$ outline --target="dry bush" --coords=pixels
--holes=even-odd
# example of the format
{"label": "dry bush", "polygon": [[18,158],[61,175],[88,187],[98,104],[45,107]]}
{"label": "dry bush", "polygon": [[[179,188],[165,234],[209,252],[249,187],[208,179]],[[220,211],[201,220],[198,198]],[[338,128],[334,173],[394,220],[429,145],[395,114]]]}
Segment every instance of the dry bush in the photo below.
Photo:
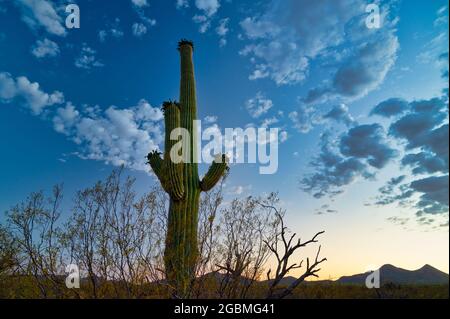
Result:
{"label": "dry bush", "polygon": [[[2,282],[0,289],[0,297],[40,298],[169,298],[173,291],[165,279],[163,258],[166,227],[168,197],[159,187],[154,188],[140,197],[134,191],[134,179],[123,176],[123,169],[117,169],[103,181],[76,193],[71,211],[61,214],[62,186],[55,186],[51,195],[47,199],[42,192],[32,193],[24,202],[13,207],[7,213],[6,223],[0,226],[0,275]],[[298,268],[300,264],[289,264],[289,259],[296,250],[316,240],[316,236],[308,242],[292,245],[292,238],[286,242],[287,229],[283,221],[284,212],[278,207],[279,201],[277,194],[272,193],[265,197],[248,197],[224,202],[223,181],[218,188],[202,195],[199,213],[199,224],[198,239],[200,255],[196,267],[196,278],[190,285],[189,298],[237,298],[260,297],[281,298],[291,294],[295,287],[280,288],[276,284],[293,269]],[[66,267],[70,264],[75,264],[79,267],[81,278],[81,289],[68,289],[65,285]],[[280,265],[274,270],[275,278],[270,285],[259,282],[267,272],[266,266],[269,258],[275,256]],[[305,272],[297,284],[318,271],[316,267],[321,261],[310,264],[308,260]],[[284,243],[285,251],[279,250],[279,243]]]}

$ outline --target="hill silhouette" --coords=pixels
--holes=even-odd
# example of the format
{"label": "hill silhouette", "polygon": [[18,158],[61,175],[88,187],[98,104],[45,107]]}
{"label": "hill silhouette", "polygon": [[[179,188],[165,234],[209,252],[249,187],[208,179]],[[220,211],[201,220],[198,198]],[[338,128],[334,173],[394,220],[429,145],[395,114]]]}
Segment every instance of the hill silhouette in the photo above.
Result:
{"label": "hill silhouette", "polygon": [[[382,285],[387,283],[421,285],[434,285],[449,284],[449,275],[427,264],[416,270],[407,270],[390,264],[386,264],[379,268],[380,274],[380,280]],[[304,281],[304,284],[331,284],[335,283],[342,284],[347,284],[364,285],[369,272],[363,273],[347,276],[343,276],[334,281],[330,280]],[[287,276],[281,280],[280,284],[283,286],[288,286],[297,279],[292,276]],[[269,283],[273,280],[266,280],[262,283]]]}
{"label": "hill silhouette", "polygon": [[[379,268],[381,284],[389,283],[402,284],[415,284],[419,285],[438,284],[449,284],[449,275],[427,264],[416,270],[408,270],[396,267],[390,264],[386,264]],[[368,273],[362,273],[349,276],[343,276],[336,281],[337,283],[350,284],[360,284],[364,286]]]}

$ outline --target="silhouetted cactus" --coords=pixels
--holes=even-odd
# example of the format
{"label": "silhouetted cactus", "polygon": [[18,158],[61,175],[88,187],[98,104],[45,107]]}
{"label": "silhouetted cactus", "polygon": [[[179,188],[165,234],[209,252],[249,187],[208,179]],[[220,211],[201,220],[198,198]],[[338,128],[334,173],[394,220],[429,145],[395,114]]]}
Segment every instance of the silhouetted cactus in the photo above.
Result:
{"label": "silhouetted cactus", "polygon": [[[165,151],[162,159],[159,152],[152,151],[148,155],[148,160],[154,172],[160,181],[163,188],[170,196],[170,203],[168,215],[168,225],[164,259],[166,275],[169,283],[175,287],[177,297],[187,297],[189,284],[195,275],[195,267],[198,256],[197,235],[199,198],[201,191],[207,191],[214,187],[227,169],[226,157],[223,155],[211,165],[211,166],[201,182],[198,175],[198,164],[193,160],[197,153],[197,146],[196,135],[193,120],[197,119],[195,79],[192,56],[193,52],[193,42],[185,40],[181,40],[178,45],[181,58],[180,103],[170,101],[163,103],[163,108],[165,120]],[[170,140],[170,134],[172,130],[180,127],[186,129],[190,134],[189,147],[190,161],[176,164],[170,159],[170,150],[179,140]]]}

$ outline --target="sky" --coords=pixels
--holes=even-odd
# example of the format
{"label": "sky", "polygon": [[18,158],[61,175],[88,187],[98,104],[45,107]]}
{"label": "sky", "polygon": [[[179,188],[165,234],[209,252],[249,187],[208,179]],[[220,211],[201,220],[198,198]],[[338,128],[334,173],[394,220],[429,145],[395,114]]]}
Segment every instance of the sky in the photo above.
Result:
{"label": "sky", "polygon": [[[179,39],[193,40],[199,116],[204,126],[218,129],[242,127],[270,127],[279,129],[278,171],[274,174],[261,175],[257,164],[232,164],[225,188],[226,198],[265,194],[278,190],[290,229],[306,238],[323,229],[322,254],[328,258],[320,273],[322,280],[360,272],[388,263],[408,269],[416,269],[428,263],[444,271],[449,271],[448,193],[448,1],[285,0],[236,1],[228,0],[120,0],[116,1],[84,0],[0,0],[0,211],[5,211],[35,190],[51,191],[52,185],[63,182],[68,207],[71,195],[108,175],[114,167],[125,165],[128,174],[136,178],[139,191],[144,192],[157,182],[146,164],[145,156],[152,149],[163,149],[163,117],[160,107],[163,101],[179,97],[179,54],[176,49]],[[80,11],[80,28],[67,28],[66,23],[66,5],[76,3]],[[377,5],[380,17],[379,27],[369,28],[366,22],[372,12],[366,12],[367,4]],[[200,173],[204,173],[209,165],[200,164]],[[316,246],[304,252],[313,255]]]}

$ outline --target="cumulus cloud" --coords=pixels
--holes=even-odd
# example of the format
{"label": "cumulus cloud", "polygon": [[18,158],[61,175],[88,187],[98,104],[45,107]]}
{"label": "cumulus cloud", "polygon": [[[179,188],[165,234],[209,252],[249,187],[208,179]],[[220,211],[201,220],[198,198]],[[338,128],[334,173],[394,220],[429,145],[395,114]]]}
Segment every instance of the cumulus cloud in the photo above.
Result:
{"label": "cumulus cloud", "polygon": [[390,147],[386,141],[386,137],[382,126],[378,124],[371,124],[369,125],[361,125],[350,129],[347,134],[343,135],[340,140],[340,150],[343,155],[367,160],[368,164],[378,169],[383,168],[388,162],[388,161],[396,156],[396,151]]}
{"label": "cumulus cloud", "polygon": [[104,65],[103,63],[96,59],[96,51],[85,44],[83,44],[79,55],[75,60],[75,65],[76,67],[84,69],[89,70],[95,67],[103,67]]}
{"label": "cumulus cloud", "polygon": [[448,213],[449,205],[449,178],[448,174],[443,176],[433,176],[413,181],[410,185],[411,189],[422,194],[419,200],[415,205],[418,210],[416,214],[420,217],[424,214],[439,214]]}
{"label": "cumulus cloud", "polygon": [[[414,101],[410,103],[411,111],[390,125],[389,134],[392,136],[406,141],[406,149],[422,148],[428,151],[431,151],[443,156],[448,152],[448,144],[444,140],[448,135],[448,124],[442,125],[445,121],[448,121],[448,101],[445,96],[444,98],[435,98],[428,100]],[[446,155],[448,163],[448,154],[447,157]]]}
{"label": "cumulus cloud", "polygon": [[385,117],[390,117],[399,115],[407,111],[409,106],[409,103],[403,99],[399,98],[391,98],[382,102],[377,105],[371,110],[370,115],[379,115]]}
{"label": "cumulus cloud", "polygon": [[123,37],[124,33],[120,27],[120,19],[116,18],[113,23],[109,24],[107,30],[100,30],[98,33],[99,40],[104,43],[108,37],[110,37],[118,39]]}
{"label": "cumulus cloud", "polygon": [[220,2],[217,0],[196,0],[195,3],[196,8],[200,11],[200,14],[194,15],[193,20],[195,23],[199,24],[199,32],[204,33],[210,28],[211,24],[211,20],[218,10],[220,6]]}
{"label": "cumulus cloud", "polygon": [[220,6],[220,4],[218,0],[195,0],[195,4],[197,8],[205,13],[205,15],[210,17],[216,13]]}
{"label": "cumulus cloud", "polygon": [[212,124],[217,122],[218,118],[217,116],[207,116],[204,118],[204,122],[207,124]]}
{"label": "cumulus cloud", "polygon": [[210,19],[205,15],[194,15],[193,18],[192,18],[195,23],[200,24],[199,28],[199,32],[201,33],[205,33],[210,27],[211,23]]}
{"label": "cumulus cloud", "polygon": [[176,0],[176,8],[179,9],[185,8],[189,7],[189,3],[188,0]]}
{"label": "cumulus cloud", "polygon": [[131,0],[133,4],[134,5],[138,7],[143,7],[148,6],[147,0]]}
{"label": "cumulus cloud", "polygon": [[265,128],[270,127],[270,126],[279,122],[279,119],[275,116],[272,117],[263,119],[260,125],[261,127]]}
{"label": "cumulus cloud", "polygon": [[250,80],[256,80],[262,78],[269,77],[279,85],[296,83],[301,81],[306,77],[306,73],[308,66],[308,60],[297,52],[297,46],[293,43],[288,44],[275,41],[273,41],[267,44],[255,44],[247,45],[244,49],[240,51],[240,54],[244,56],[251,56],[262,61],[262,63],[256,64],[252,74],[248,75]]}
{"label": "cumulus cloud", "polygon": [[279,135],[279,139],[280,143],[284,143],[289,137],[288,132],[286,131],[280,131]]}
{"label": "cumulus cloud", "polygon": [[49,33],[54,35],[61,36],[66,36],[66,30],[63,24],[63,20],[58,14],[52,2],[47,0],[14,0],[21,10],[22,15],[22,19],[31,29],[36,30],[42,28]]}
{"label": "cumulus cloud", "polygon": [[[308,76],[310,61],[315,60],[319,61],[325,57],[333,57],[333,61],[340,60],[345,61],[340,69],[336,71],[334,87],[328,87],[323,90],[326,94],[334,94],[357,95],[357,90],[364,92],[374,87],[378,84],[392,64],[393,56],[397,48],[396,38],[392,34],[387,14],[383,13],[384,23],[382,30],[377,32],[369,29],[364,25],[366,16],[365,9],[366,1],[355,0],[337,1],[323,0],[319,1],[297,0],[278,1],[272,0],[263,12],[243,19],[240,24],[249,42],[240,53],[245,56],[249,56],[254,63],[254,67],[252,79],[269,77],[279,85],[299,83]],[[361,76],[355,78],[355,83],[348,83],[346,76],[354,73]],[[386,7],[385,12],[390,11]]]}
{"label": "cumulus cloud", "polygon": [[351,101],[366,95],[380,85],[384,79],[387,73],[395,63],[399,46],[398,40],[392,31],[387,33],[381,33],[370,41],[364,43],[358,47],[355,53],[350,55],[337,69],[333,77],[332,82],[328,85],[311,89],[304,100],[307,103],[323,102],[329,99],[340,98]]}
{"label": "cumulus cloud", "polygon": [[228,194],[233,195],[241,195],[250,192],[252,188],[252,185],[236,185],[238,186],[233,186],[229,188],[228,193]]}
{"label": "cumulus cloud", "polygon": [[305,176],[300,182],[302,189],[313,194],[314,197],[319,198],[327,195],[332,196],[339,194],[343,191],[343,187],[359,179],[372,179],[375,175],[377,170],[386,166],[389,161],[396,156],[396,151],[390,147],[386,138],[383,128],[377,124],[361,125],[353,127],[347,132],[343,134],[336,140],[332,138],[330,133],[326,132],[321,135],[320,151],[319,155],[314,158],[310,165],[315,169],[313,173]]}
{"label": "cumulus cloud", "polygon": [[[148,171],[148,165],[146,165],[146,156],[150,150],[159,150],[159,145],[163,140],[162,122],[163,116],[161,109],[151,106],[146,100],[142,99],[136,105],[126,108],[119,108],[111,105],[104,111],[98,106],[86,106],[82,108],[78,108],[70,102],[53,110],[48,109],[46,119],[51,119],[55,131],[65,135],[79,146],[77,154],[80,158],[97,160],[114,165],[125,165],[130,168],[143,171]],[[0,102],[7,103],[16,99],[21,101],[24,107],[28,107],[35,116],[39,114],[48,106],[62,104],[64,100],[63,93],[56,91],[51,94],[43,92],[37,82],[31,82],[25,77],[14,78],[8,73],[0,72]]]}
{"label": "cumulus cloud", "polygon": [[[376,205],[384,205],[396,203],[405,206],[417,208],[416,215],[420,224],[429,225],[434,224],[435,220],[430,220],[424,215],[442,215],[448,213],[448,186],[449,152],[448,142],[449,138],[448,119],[448,96],[409,102],[402,101],[401,112],[389,126],[389,135],[401,142],[404,147],[404,155],[401,161],[402,167],[411,169],[411,180],[398,186],[397,191],[389,184],[380,189],[380,194],[377,198]],[[400,112],[387,112],[387,115],[398,115]],[[383,108],[373,108],[384,114]],[[389,105],[389,100],[380,104]]]}
{"label": "cumulus cloud", "polygon": [[291,121],[292,125],[294,129],[301,133],[307,133],[313,129],[314,125],[321,122],[321,116],[314,107],[305,104],[300,102],[300,103],[296,110],[289,113],[288,116]]}
{"label": "cumulus cloud", "polygon": [[68,102],[65,107],[61,107],[57,109],[56,113],[53,118],[53,123],[55,131],[61,133],[68,134],[69,130],[68,129],[72,127],[78,119],[80,114],[76,109],[74,105],[70,102]]}
{"label": "cumulus cloud", "polygon": [[446,6],[441,6],[436,13],[437,16],[434,22],[434,25],[435,27],[443,25],[448,24],[448,15],[447,10],[448,12],[448,7]]}
{"label": "cumulus cloud", "polygon": [[427,64],[431,64],[437,67],[441,66],[440,65],[439,60],[436,60],[436,57],[447,50],[448,50],[448,43],[449,39],[448,35],[448,31],[444,30],[433,37],[430,41],[425,44],[422,52],[417,56],[417,60],[421,63]]}
{"label": "cumulus cloud", "polygon": [[29,108],[35,114],[40,114],[45,107],[51,106],[56,104],[60,104],[64,102],[64,96],[59,90],[49,94],[43,91],[40,87],[39,83],[30,81],[27,77],[21,76],[14,79],[9,73],[4,72],[0,72],[0,101],[7,103],[11,102],[17,98],[24,106]]}
{"label": "cumulus cloud", "polygon": [[245,106],[246,109],[249,113],[251,117],[256,118],[257,118],[266,113],[273,107],[273,103],[271,99],[266,98],[264,94],[262,92],[258,92],[254,97],[247,100]]}
{"label": "cumulus cloud", "polygon": [[303,190],[312,194],[315,198],[320,198],[327,195],[332,197],[343,192],[342,187],[346,185],[350,184],[360,177],[369,178],[374,176],[367,170],[367,165],[357,158],[351,157],[347,158],[340,153],[339,150],[333,147],[337,142],[331,139],[331,135],[326,132],[321,135],[320,154],[311,161],[311,165],[314,169],[313,173],[307,175],[300,180],[300,185]]}
{"label": "cumulus cloud", "polygon": [[139,37],[140,37],[147,33],[147,27],[142,23],[134,23],[132,26],[132,32],[134,36]]}
{"label": "cumulus cloud", "polygon": [[78,156],[82,158],[102,161],[114,165],[125,165],[133,169],[147,171],[148,169],[145,158],[149,151],[158,149],[162,139],[162,113],[160,109],[152,107],[146,100],[140,100],[136,106],[120,109],[114,106],[110,106],[103,113],[99,108],[79,110],[70,102],[64,107],[58,108],[53,118],[53,122],[55,130],[66,135],[79,146]]}
{"label": "cumulus cloud", "polygon": [[229,18],[224,18],[219,21],[219,24],[216,29],[216,32],[220,38],[219,43],[221,47],[225,45],[226,45],[227,41],[226,38],[225,38],[229,31],[228,25],[229,21]]}
{"label": "cumulus cloud", "polygon": [[225,19],[221,19],[217,28],[216,27],[216,32],[219,36],[223,37],[226,36],[229,30],[228,27],[229,18],[223,18]]}
{"label": "cumulus cloud", "polygon": [[417,153],[413,153],[405,155],[400,163],[404,166],[408,166],[412,167],[412,172],[414,175],[425,174],[431,174],[439,172],[448,172],[448,163],[446,163],[445,159],[435,155],[428,152],[421,152]]}
{"label": "cumulus cloud", "polygon": [[344,104],[340,104],[335,106],[334,106],[331,110],[322,117],[325,119],[332,119],[338,122],[341,122],[350,127],[356,124],[358,124],[357,123],[349,112],[348,107]]}
{"label": "cumulus cloud", "polygon": [[31,53],[37,58],[54,57],[58,55],[59,55],[60,51],[58,44],[46,38],[43,40],[37,40],[36,44],[32,47]]}
{"label": "cumulus cloud", "polygon": [[443,52],[445,53],[440,54],[438,58],[439,64],[440,64],[441,76],[444,79],[448,82],[449,72],[449,53],[447,52]]}
{"label": "cumulus cloud", "polygon": [[149,151],[159,149],[158,144],[162,142],[162,131],[159,121],[162,116],[158,114],[159,109],[153,110],[148,114],[149,109],[140,115],[140,108],[144,105],[148,105],[146,108],[151,108],[145,100],[141,101],[138,106],[127,109],[119,109],[113,106],[107,108],[103,114],[95,117],[80,117],[78,121],[71,126],[71,131],[70,135],[73,140],[81,146],[82,151],[79,155],[83,158],[98,160],[115,165],[125,165],[133,169],[145,171],[149,168],[145,163],[145,157]]}
{"label": "cumulus cloud", "polygon": [[[148,5],[148,4],[147,0],[132,0],[133,4],[133,8],[134,10],[137,14],[140,20],[140,24],[139,22],[134,23],[132,27],[133,33],[136,36],[140,36],[144,34],[143,32],[144,28],[142,28],[142,27],[138,25],[141,24],[146,27],[145,33],[146,32],[148,28],[156,25],[156,20],[148,17],[145,13],[145,9]],[[134,33],[134,28],[136,28],[137,34]]]}

